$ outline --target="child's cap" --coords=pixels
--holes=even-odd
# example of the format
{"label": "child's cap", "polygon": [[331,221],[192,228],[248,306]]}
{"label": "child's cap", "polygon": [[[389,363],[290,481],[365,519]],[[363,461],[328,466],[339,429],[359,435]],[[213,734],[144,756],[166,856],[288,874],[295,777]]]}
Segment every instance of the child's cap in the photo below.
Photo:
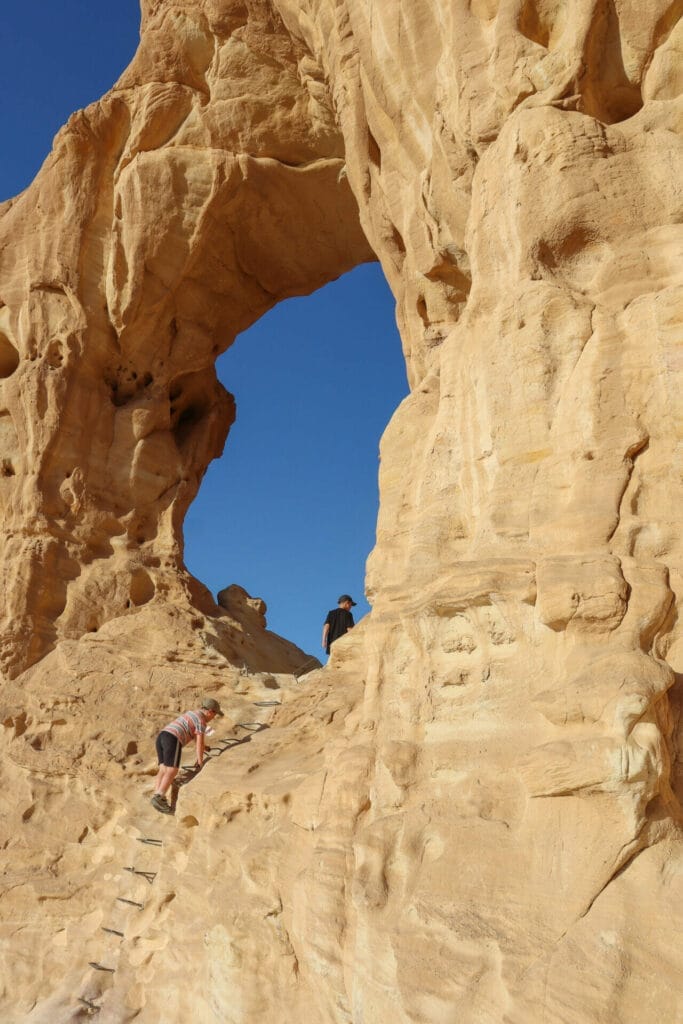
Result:
{"label": "child's cap", "polygon": [[219,703],[213,698],[207,697],[202,702],[201,708],[208,710],[214,711],[217,716],[222,716],[223,718],[224,714],[220,707]]}

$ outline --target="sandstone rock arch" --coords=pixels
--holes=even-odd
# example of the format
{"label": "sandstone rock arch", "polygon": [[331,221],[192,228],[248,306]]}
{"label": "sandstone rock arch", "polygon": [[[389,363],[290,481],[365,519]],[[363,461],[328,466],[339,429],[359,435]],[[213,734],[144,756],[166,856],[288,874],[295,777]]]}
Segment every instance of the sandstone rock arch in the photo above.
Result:
{"label": "sandstone rock arch", "polygon": [[[183,572],[177,527],[206,464],[222,445],[231,410],[210,369],[215,348],[280,297],[305,290],[376,254],[395,293],[411,389],[383,438],[378,541],[367,572],[374,613],[337,650],[331,666],[278,714],[261,763],[237,758],[228,784],[203,781],[188,800],[187,835],[168,871],[181,885],[203,877],[193,903],[211,923],[195,964],[224,1009],[235,999],[241,1018],[331,1021],[566,1021],[675,1019],[677,993],[651,979],[680,976],[680,673],[683,668],[678,606],[681,583],[680,499],[680,362],[675,333],[680,304],[678,6],[662,0],[636,6],[623,0],[375,3],[370,0],[150,0],[144,3],[140,51],[110,95],[70,120],[33,187],[0,209],[1,498],[7,526],[1,555],[6,606],[2,666],[17,682],[5,686],[6,773],[26,797],[25,834],[41,821],[35,774],[47,748],[66,774],[77,763],[87,799],[103,791],[95,755],[69,746],[44,710],[51,672],[63,671],[74,690],[102,694],[104,723],[119,699],[92,651],[112,672],[145,657],[145,628],[179,630],[179,608],[201,618],[203,595]],[[153,1012],[174,973],[173,953],[156,952],[127,1012]],[[59,978],[69,955],[52,951],[54,966],[30,984],[33,1002],[66,999]],[[181,683],[152,672],[149,701]],[[223,855],[226,873],[208,877],[204,865]],[[189,931],[191,920],[178,902],[174,924]],[[68,853],[94,888],[80,849]]]}
{"label": "sandstone rock arch", "polygon": [[[342,142],[321,83],[303,46],[288,38],[267,5],[256,5],[250,21],[245,14],[209,21],[200,10],[171,9],[149,17],[137,57],[107,99],[70,119],[33,189],[5,207],[3,222],[12,245],[3,274],[5,323],[1,353],[8,429],[21,436],[21,453],[6,452],[24,466],[7,498],[7,516],[12,520],[3,665],[13,675],[46,652],[57,637],[73,637],[123,612],[143,571],[159,589],[174,588],[183,569],[179,527],[209,460],[220,453],[232,418],[232,400],[217,382],[212,363],[235,335],[281,298],[311,290],[373,254],[360,228],[356,206],[345,178]],[[37,203],[45,212],[41,251],[32,250],[32,214]],[[212,98],[202,84],[215,49]],[[186,579],[191,601],[207,606],[207,599]],[[29,429],[37,415],[41,430]]]}

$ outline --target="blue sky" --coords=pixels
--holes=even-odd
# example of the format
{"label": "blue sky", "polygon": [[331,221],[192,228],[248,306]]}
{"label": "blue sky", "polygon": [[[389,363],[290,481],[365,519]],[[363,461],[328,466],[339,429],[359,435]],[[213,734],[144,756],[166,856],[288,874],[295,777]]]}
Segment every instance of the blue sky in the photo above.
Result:
{"label": "blue sky", "polygon": [[234,581],[267,601],[269,626],[308,650],[317,646],[323,618],[343,591],[352,594],[358,605],[353,614],[369,610],[363,596],[364,562],[374,543],[377,501],[378,441],[393,411],[407,390],[399,339],[394,322],[394,302],[377,263],[358,268],[307,297],[291,299],[279,304],[242,335],[218,361],[219,378],[237,399],[237,416],[222,458],[212,464],[185,521],[186,561],[190,570],[214,590]]}
{"label": "blue sky", "polygon": [[[211,465],[185,523],[185,557],[188,568],[214,592],[234,582],[267,601],[269,627],[318,656],[322,621],[341,593],[349,592],[357,602],[356,619],[369,610],[363,595],[365,560],[374,543],[377,508],[378,443],[383,429],[408,389],[392,299],[378,264],[364,265],[307,297],[282,302],[240,337],[218,361],[219,378],[237,399],[237,421],[230,432],[223,457]],[[85,0],[63,0],[58,4],[41,4],[38,16],[31,5],[11,5],[3,14],[3,59],[0,63],[0,111],[4,142],[0,173],[0,200],[16,194],[29,185],[50,149],[53,137],[72,112],[101,96],[117,78],[136,50],[139,28],[138,0],[96,5]]]}
{"label": "blue sky", "polygon": [[2,12],[3,50],[0,65],[0,121],[3,131],[2,158],[0,162],[0,201],[17,194],[31,182],[51,148],[53,137],[75,109],[83,108],[107,91],[128,64],[136,49],[139,38],[139,0],[116,0],[112,4],[90,0],[45,0],[41,3],[4,3]]}

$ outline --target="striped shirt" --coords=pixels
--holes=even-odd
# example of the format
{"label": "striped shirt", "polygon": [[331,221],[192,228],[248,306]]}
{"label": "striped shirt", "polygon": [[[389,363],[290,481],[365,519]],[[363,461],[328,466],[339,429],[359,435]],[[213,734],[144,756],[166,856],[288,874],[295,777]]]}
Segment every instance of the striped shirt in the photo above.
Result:
{"label": "striped shirt", "polygon": [[163,731],[170,733],[176,737],[183,746],[199,733],[204,735],[206,732],[207,724],[200,710],[186,712],[164,727]]}

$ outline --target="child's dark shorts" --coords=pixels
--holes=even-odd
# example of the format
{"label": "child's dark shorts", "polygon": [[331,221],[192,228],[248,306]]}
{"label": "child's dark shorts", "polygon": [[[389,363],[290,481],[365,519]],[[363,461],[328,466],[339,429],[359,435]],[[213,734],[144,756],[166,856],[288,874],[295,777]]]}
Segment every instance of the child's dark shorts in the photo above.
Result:
{"label": "child's dark shorts", "polygon": [[158,759],[158,763],[167,767],[178,767],[180,763],[181,752],[182,748],[180,743],[176,736],[166,731],[161,731],[158,735],[156,741],[156,748]]}

